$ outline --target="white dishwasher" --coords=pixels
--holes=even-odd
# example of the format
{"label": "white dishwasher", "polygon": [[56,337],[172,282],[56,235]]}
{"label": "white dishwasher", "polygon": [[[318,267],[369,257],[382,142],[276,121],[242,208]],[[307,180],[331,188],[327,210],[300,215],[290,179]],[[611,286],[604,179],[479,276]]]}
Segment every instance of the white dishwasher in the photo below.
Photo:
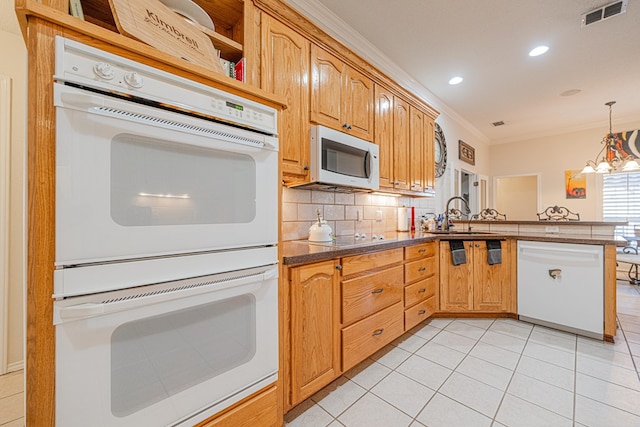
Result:
{"label": "white dishwasher", "polygon": [[595,245],[526,241],[518,241],[518,256],[517,260],[518,280],[518,315],[521,320],[527,321],[603,340],[604,328],[604,272],[603,247]]}

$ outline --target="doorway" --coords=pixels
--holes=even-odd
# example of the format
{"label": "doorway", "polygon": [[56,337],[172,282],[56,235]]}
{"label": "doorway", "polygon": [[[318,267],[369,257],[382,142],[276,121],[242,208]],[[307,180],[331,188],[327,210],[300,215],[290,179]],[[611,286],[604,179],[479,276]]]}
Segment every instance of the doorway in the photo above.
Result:
{"label": "doorway", "polygon": [[9,256],[9,207],[10,185],[10,164],[11,152],[10,148],[11,110],[11,78],[0,75],[0,375],[7,373],[7,361],[8,327],[7,322],[8,316]]}
{"label": "doorway", "polygon": [[[454,169],[453,190],[453,195],[462,197],[468,204],[471,214],[462,216],[467,220],[469,216],[479,212],[488,206],[488,178],[482,175],[478,175],[463,169]],[[456,204],[455,206],[461,207]]]}
{"label": "doorway", "polygon": [[537,219],[536,213],[539,211],[540,200],[539,199],[539,174],[523,175],[499,177],[494,177],[495,199],[495,209],[499,212],[505,214],[509,220],[533,221]]}

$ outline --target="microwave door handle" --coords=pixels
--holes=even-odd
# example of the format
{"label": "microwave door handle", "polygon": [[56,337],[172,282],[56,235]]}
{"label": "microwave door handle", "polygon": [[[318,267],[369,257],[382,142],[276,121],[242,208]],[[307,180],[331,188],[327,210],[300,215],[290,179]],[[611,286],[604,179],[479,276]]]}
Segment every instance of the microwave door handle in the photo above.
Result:
{"label": "microwave door handle", "polygon": [[369,151],[366,151],[365,157],[364,159],[364,163],[365,177],[368,178],[370,177],[371,169],[371,156]]}

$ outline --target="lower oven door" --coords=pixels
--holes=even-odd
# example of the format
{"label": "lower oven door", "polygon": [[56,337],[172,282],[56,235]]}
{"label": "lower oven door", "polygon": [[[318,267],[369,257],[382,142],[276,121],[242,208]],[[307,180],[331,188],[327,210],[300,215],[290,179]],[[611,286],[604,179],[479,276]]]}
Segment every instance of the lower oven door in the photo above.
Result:
{"label": "lower oven door", "polygon": [[56,424],[60,426],[190,426],[205,419],[254,392],[276,381],[278,364],[277,349],[278,338],[277,319],[277,267],[273,265],[230,273],[208,276],[56,301],[54,305],[54,322],[56,326]]}
{"label": "lower oven door", "polygon": [[56,83],[54,89],[56,112],[56,265],[60,266],[273,244],[277,243],[278,183],[278,143],[277,138],[197,118]]}

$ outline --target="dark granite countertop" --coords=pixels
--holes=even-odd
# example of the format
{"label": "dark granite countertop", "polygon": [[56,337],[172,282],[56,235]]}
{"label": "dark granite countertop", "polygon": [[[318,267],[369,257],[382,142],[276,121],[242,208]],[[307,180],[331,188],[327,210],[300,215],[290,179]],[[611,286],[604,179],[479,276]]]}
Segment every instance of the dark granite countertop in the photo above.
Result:
{"label": "dark granite countertop", "polygon": [[472,234],[458,233],[447,234],[419,233],[408,233],[398,232],[385,235],[387,240],[343,247],[337,246],[327,246],[311,244],[304,240],[282,242],[281,251],[284,265],[295,265],[322,261],[346,256],[355,255],[413,245],[438,240],[480,240],[513,238],[519,240],[542,241],[564,243],[569,243],[599,245],[615,245],[616,241],[612,237],[602,236],[587,236],[583,234],[533,233],[504,233],[476,232]]}
{"label": "dark granite countertop", "polygon": [[[524,221],[522,220],[470,220],[471,224],[477,223],[488,224],[508,224],[531,225],[559,225],[566,226],[564,225],[575,226],[624,226],[629,224],[625,221],[559,221],[537,220]],[[469,222],[468,220],[454,220],[454,223],[460,223],[465,224]]]}

